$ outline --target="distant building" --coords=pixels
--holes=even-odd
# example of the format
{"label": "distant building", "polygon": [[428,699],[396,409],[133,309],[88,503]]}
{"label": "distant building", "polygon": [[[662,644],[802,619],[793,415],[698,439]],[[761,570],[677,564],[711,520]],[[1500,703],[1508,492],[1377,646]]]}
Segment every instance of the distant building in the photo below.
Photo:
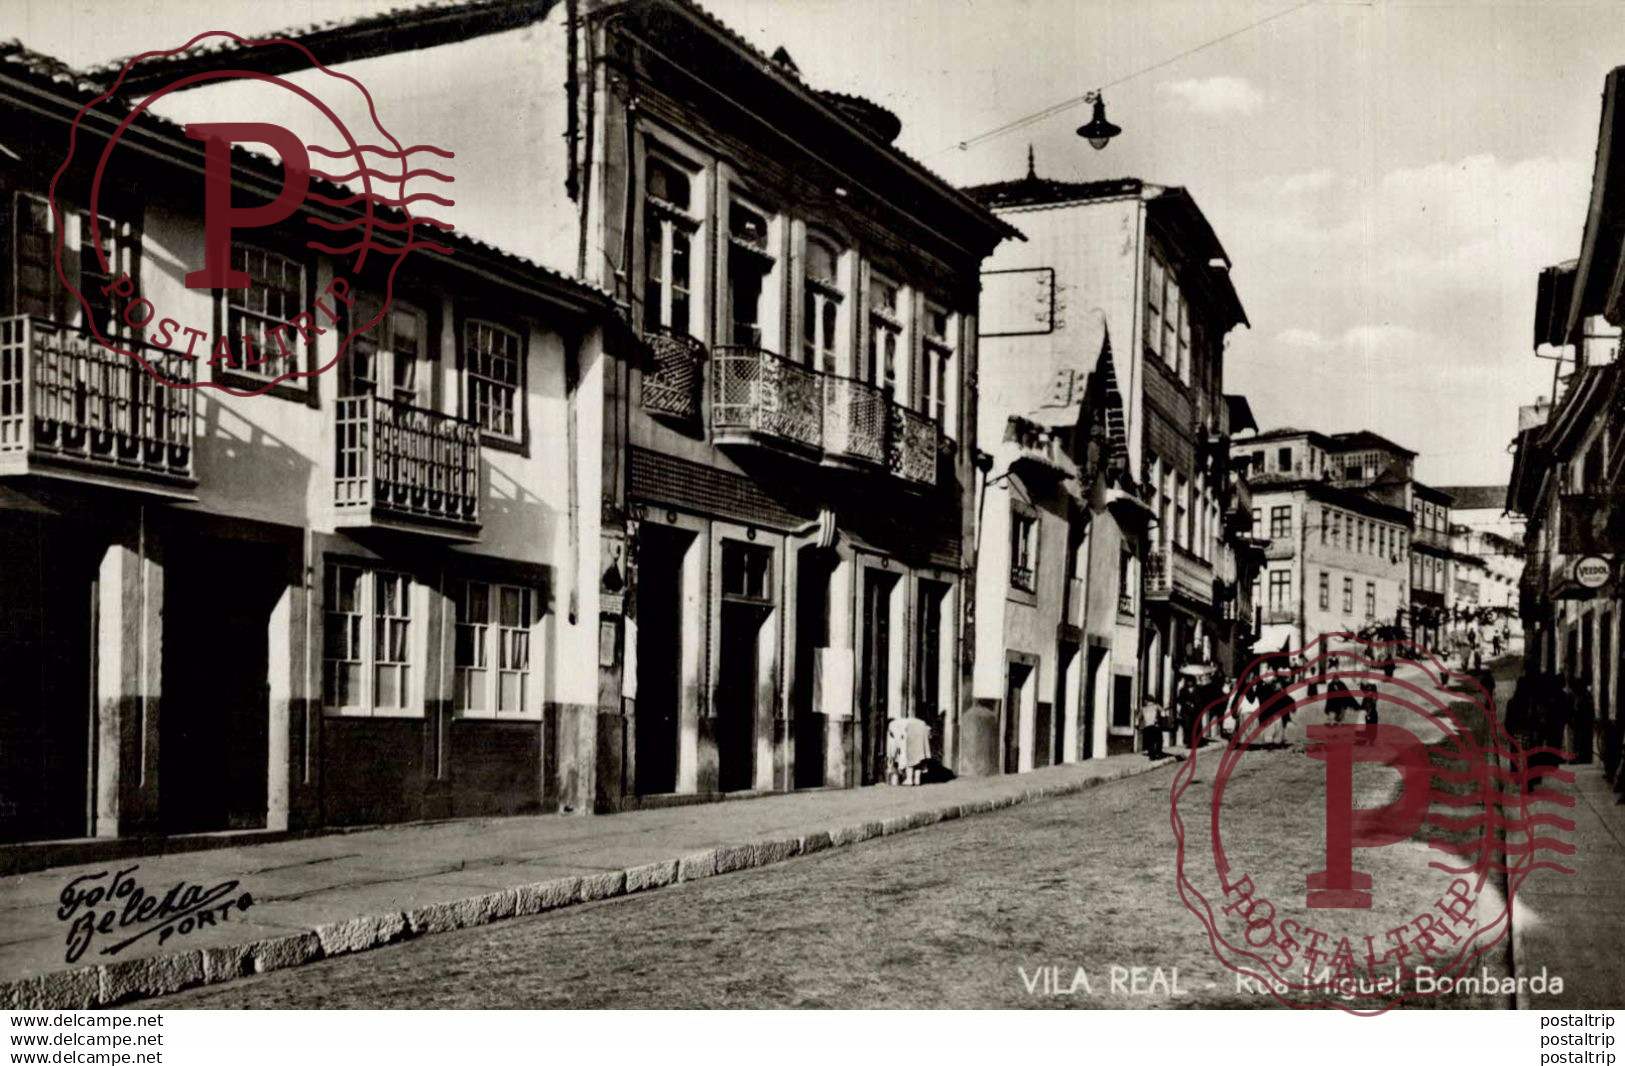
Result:
{"label": "distant building", "polygon": [[[1000,722],[1006,770],[1131,749],[1135,743],[1134,710],[1146,698],[1170,701],[1181,667],[1218,662],[1251,639],[1251,618],[1235,606],[1255,562],[1234,540],[1244,536],[1244,491],[1227,474],[1233,410],[1251,427],[1250,411],[1223,393],[1224,337],[1247,320],[1231,281],[1228,256],[1189,192],[1136,179],[1076,182],[1040,178],[1030,165],[1027,177],[966,190],[1028,237],[999,247],[984,272],[979,431],[994,459],[981,507],[974,698],[977,709]],[[1056,490],[1067,478],[1042,452],[1051,440],[1080,469],[1070,496]],[[1080,445],[1106,434],[1105,456]]]}
{"label": "distant building", "polygon": [[[1252,527],[1256,536],[1266,539],[1265,562],[1253,592],[1261,623],[1260,649],[1298,648],[1330,633],[1373,634],[1403,623],[1408,606],[1408,579],[1412,518],[1410,510],[1375,497],[1366,484],[1370,469],[1391,470],[1391,463],[1376,463],[1371,442],[1298,429],[1280,429],[1234,441],[1231,460],[1246,473],[1252,496]],[[1352,446],[1355,459],[1345,464],[1343,448]]]}

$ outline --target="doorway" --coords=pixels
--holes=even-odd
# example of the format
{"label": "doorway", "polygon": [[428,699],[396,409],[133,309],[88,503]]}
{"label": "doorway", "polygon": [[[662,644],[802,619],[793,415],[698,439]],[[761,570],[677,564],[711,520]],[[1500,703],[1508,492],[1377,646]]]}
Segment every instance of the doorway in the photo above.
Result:
{"label": "doorway", "polygon": [[[722,598],[720,603],[714,732],[718,764],[717,789],[723,793],[755,788],[757,767],[758,717],[766,708],[760,705],[764,690],[764,635],[774,610],[774,550],[768,546],[727,539],[721,544]],[[770,721],[761,724],[771,729]]]}
{"label": "doorway", "polygon": [[94,614],[100,546],[63,523],[43,516],[12,512],[0,524],[0,614],[0,683],[7,695],[0,703],[0,842],[86,837],[91,834],[94,791],[92,752],[96,743]]}
{"label": "doorway", "polygon": [[676,792],[679,739],[679,712],[681,701],[682,574],[684,559],[695,535],[646,523],[640,528],[637,582],[637,695],[634,726],[634,790],[641,796]]}
{"label": "doorway", "polygon": [[[164,594],[165,632],[162,661],[163,711],[159,720],[159,815],[166,832],[193,832],[264,828],[267,814],[270,634],[272,612],[287,586],[287,554],[281,546],[261,542],[182,536],[171,541]],[[230,579],[230,593],[221,595],[222,580]]]}
{"label": "doorway", "polygon": [[806,546],[799,551],[796,584],[796,616],[792,698],[793,728],[794,788],[822,787],[825,782],[825,755],[827,728],[825,716],[815,702],[820,650],[829,647],[829,624],[830,586],[838,559],[833,551]]}
{"label": "doorway", "polygon": [[1107,654],[1107,649],[1091,645],[1088,649],[1088,665],[1083,689],[1082,730],[1082,759],[1088,759],[1096,756],[1095,741],[1096,722],[1104,688]]}
{"label": "doorway", "polygon": [[1021,745],[1029,682],[1033,667],[1024,663],[1012,661],[1008,666],[1005,700],[1004,729],[1004,772],[1010,774],[1020,772]]}
{"label": "doorway", "polygon": [[942,689],[942,659],[943,607],[948,591],[947,584],[923,579],[919,581],[915,619],[916,648],[915,661],[916,665],[914,690],[915,698],[914,716],[925,722],[929,729],[929,756],[939,762],[944,760],[944,732]]}
{"label": "doorway", "polygon": [[874,569],[867,569],[863,586],[862,621],[862,644],[860,670],[860,784],[872,784],[884,781],[886,776],[886,732],[889,718],[892,681],[892,598],[898,582],[898,575]]}
{"label": "doorway", "polygon": [[1080,680],[1077,665],[1079,649],[1076,643],[1064,642],[1059,644],[1056,665],[1056,680],[1057,688],[1050,740],[1053,764],[1058,765],[1076,760],[1077,743],[1075,738],[1072,752],[1068,752],[1065,745],[1067,725],[1069,721],[1075,731],[1079,726],[1079,691]]}

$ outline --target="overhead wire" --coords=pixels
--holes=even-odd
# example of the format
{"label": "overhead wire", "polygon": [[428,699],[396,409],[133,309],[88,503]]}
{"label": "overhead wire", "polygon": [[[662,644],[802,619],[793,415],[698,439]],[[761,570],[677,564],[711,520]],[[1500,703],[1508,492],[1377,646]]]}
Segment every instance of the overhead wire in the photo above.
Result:
{"label": "overhead wire", "polygon": [[1323,0],[1303,0],[1301,2],[1254,22],[1202,43],[1158,62],[1123,75],[1096,88],[957,143],[935,154],[940,155],[955,150],[964,151],[1006,134],[1059,114],[1082,103],[1091,102],[1104,91],[1165,67],[1317,3]]}

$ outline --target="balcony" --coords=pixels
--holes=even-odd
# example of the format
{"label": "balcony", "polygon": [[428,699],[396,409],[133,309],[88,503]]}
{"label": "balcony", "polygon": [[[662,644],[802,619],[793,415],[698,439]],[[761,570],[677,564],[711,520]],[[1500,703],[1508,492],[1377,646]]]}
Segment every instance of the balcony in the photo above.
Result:
{"label": "balcony", "polygon": [[1450,537],[1446,531],[1418,528],[1412,532],[1412,546],[1429,547],[1439,551],[1451,551]]}
{"label": "balcony", "polygon": [[1204,608],[1212,606],[1213,578],[1211,565],[1176,544],[1169,547],[1153,549],[1148,553],[1145,566],[1145,593],[1148,599],[1161,600],[1176,598]]}
{"label": "balcony", "polygon": [[835,465],[884,468],[908,483],[925,486],[936,485],[944,438],[935,421],[890,400],[884,391],[861,381],[818,372],[762,349],[744,346],[727,346],[714,349],[711,422],[717,445],[760,445],[805,456]]}
{"label": "balcony", "polygon": [[937,464],[941,435],[935,422],[916,412],[894,403],[891,406],[891,435],[887,466],[904,480],[923,485],[935,484],[937,479]]}
{"label": "balcony", "polygon": [[1295,610],[1285,607],[1264,608],[1260,615],[1262,625],[1296,625],[1299,619]]}
{"label": "balcony", "polygon": [[480,464],[479,430],[475,422],[373,396],[353,396],[338,399],[334,482],[336,525],[346,528],[366,527],[402,529],[437,533],[461,539],[476,539],[479,528]]}
{"label": "balcony", "polygon": [[824,396],[820,379],[821,375],[764,349],[734,346],[716,348],[714,362],[712,422],[718,444],[753,443],[817,452],[822,446]]}
{"label": "balcony", "polygon": [[[48,476],[132,489],[185,499],[196,484],[193,469],[193,390],[162,385],[131,358],[108,349],[92,336],[47,320],[20,316],[0,319],[0,474]],[[193,379],[193,362],[149,347],[147,357],[168,380],[189,384]]]}
{"label": "balcony", "polygon": [[824,461],[839,464],[854,462],[883,466],[888,462],[888,401],[883,391],[863,381],[832,375],[824,375],[823,436]]}
{"label": "balcony", "polygon": [[702,366],[705,355],[704,345],[693,337],[664,330],[645,335],[646,357],[641,388],[641,403],[646,410],[689,422],[698,422],[701,410]]}

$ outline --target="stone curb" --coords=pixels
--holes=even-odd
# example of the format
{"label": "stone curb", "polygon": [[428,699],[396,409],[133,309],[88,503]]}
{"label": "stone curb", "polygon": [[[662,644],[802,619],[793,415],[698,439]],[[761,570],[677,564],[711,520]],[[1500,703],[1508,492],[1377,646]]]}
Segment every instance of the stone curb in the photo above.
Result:
{"label": "stone curb", "polygon": [[49,973],[0,984],[0,1010],[81,1009],[112,1006],[359,952],[406,940],[665,887],[714,876],[776,864],[801,856],[1017,805],[1024,802],[1070,794],[1152,771],[1175,761],[1167,757],[1099,777],[1032,787],[1007,794],[809,832],[804,835],[721,846],[621,870],[548,880],[469,897],[323,924],[309,930],[240,944],[169,953]]}

